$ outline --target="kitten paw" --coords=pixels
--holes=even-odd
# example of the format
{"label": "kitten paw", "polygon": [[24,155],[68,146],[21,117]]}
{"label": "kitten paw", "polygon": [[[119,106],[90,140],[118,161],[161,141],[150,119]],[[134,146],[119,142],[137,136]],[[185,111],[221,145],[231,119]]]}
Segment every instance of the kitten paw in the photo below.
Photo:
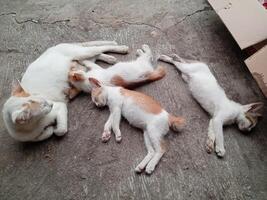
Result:
{"label": "kitten paw", "polygon": [[64,128],[61,127],[54,129],[54,134],[58,136],[62,136],[66,134],[68,130],[66,129],[68,128]]}
{"label": "kitten paw", "polygon": [[206,149],[207,153],[212,153],[214,149],[214,141],[212,139],[208,138],[206,142]]}
{"label": "kitten paw", "polygon": [[106,63],[107,62],[110,64],[116,64],[117,62],[117,58],[112,56],[111,56],[107,57]]}
{"label": "kitten paw", "polygon": [[134,171],[138,174],[142,173],[143,170],[145,170],[138,165],[135,169]]}
{"label": "kitten paw", "polygon": [[121,45],[120,48],[120,53],[125,53],[125,54],[129,52],[129,47],[125,45]]}
{"label": "kitten paw", "polygon": [[136,55],[139,56],[140,56],[145,53],[140,49],[137,49]]}
{"label": "kitten paw", "polygon": [[117,143],[120,143],[122,139],[122,136],[116,136],[116,138],[115,138]]}
{"label": "kitten paw", "polygon": [[154,168],[147,166],[145,170],[145,173],[148,175],[152,174],[154,170]]}
{"label": "kitten paw", "polygon": [[111,132],[109,131],[104,131],[102,135],[102,139],[101,137],[102,141],[103,143],[104,141],[104,143],[108,141],[109,141],[109,140],[111,137]]}
{"label": "kitten paw", "polygon": [[216,148],[215,151],[218,157],[222,158],[223,156],[224,158],[225,153],[225,149],[223,148]]}

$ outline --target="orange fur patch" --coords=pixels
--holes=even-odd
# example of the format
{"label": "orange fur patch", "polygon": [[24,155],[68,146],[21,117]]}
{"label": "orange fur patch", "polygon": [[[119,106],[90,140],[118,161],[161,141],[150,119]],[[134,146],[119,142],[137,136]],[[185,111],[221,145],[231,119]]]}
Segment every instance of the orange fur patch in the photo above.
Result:
{"label": "orange fur patch", "polygon": [[97,97],[102,91],[102,89],[100,88],[95,88],[91,91],[91,94],[93,97]]}
{"label": "orange fur patch", "polygon": [[134,91],[129,90],[122,88],[120,91],[123,96],[131,97],[137,105],[138,105],[147,112],[154,114],[158,114],[162,112],[162,108],[160,104],[151,97],[142,93]]}
{"label": "orange fur patch", "polygon": [[179,129],[183,127],[185,124],[185,119],[181,117],[177,117],[170,114],[169,115],[169,127],[170,127],[175,131],[179,131]]}
{"label": "orange fur patch", "polygon": [[30,103],[23,104],[23,106],[27,107],[31,110],[38,110],[40,107],[40,103],[35,101],[31,101],[30,99]]}
{"label": "orange fur patch", "polygon": [[12,92],[12,96],[21,97],[27,97],[31,95],[25,91],[21,86],[22,85],[15,85],[17,86],[13,87]]}
{"label": "orange fur patch", "polygon": [[80,92],[81,91],[76,88],[72,86],[70,86],[70,87],[64,90],[64,94],[70,99],[72,99],[76,97]]}
{"label": "orange fur patch", "polygon": [[69,81],[75,82],[80,81],[84,81],[85,79],[85,78],[82,74],[74,72],[70,72],[68,77],[69,79]]}
{"label": "orange fur patch", "polygon": [[110,81],[110,83],[116,86],[121,86],[127,88],[135,88],[141,85],[154,81],[158,80],[165,76],[165,69],[162,67],[160,66],[152,72],[150,72],[144,73],[144,75],[136,80],[130,81],[124,80],[121,76],[117,75],[113,76]]}

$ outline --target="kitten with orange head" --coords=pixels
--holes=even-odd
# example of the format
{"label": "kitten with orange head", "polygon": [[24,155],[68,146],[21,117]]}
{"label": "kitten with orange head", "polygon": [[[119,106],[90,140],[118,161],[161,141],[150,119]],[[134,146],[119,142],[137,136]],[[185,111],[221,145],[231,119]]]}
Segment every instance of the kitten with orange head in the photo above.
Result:
{"label": "kitten with orange head", "polygon": [[145,169],[146,174],[151,174],[162,157],[166,150],[166,145],[164,139],[164,137],[171,127],[175,131],[179,131],[184,125],[185,121],[183,118],[174,116],[170,114],[162,108],[160,104],[151,97],[139,92],[134,91],[115,86],[108,86],[104,85],[94,78],[88,78],[92,87],[92,93],[91,91],[92,100],[97,107],[108,106],[110,111],[110,115],[104,126],[104,131],[102,135],[102,141],[107,142],[111,136],[111,130],[113,130],[117,142],[120,142],[122,138],[120,128],[119,128],[121,117],[122,116],[127,119],[130,124],[143,130],[145,143],[148,152],[144,159],[139,163],[135,170],[138,174]]}
{"label": "kitten with orange head", "polygon": [[[163,67],[157,67],[152,64],[153,59],[153,55],[151,50],[148,45],[144,44],[141,49],[137,49],[137,59],[132,61],[124,62],[119,62],[107,68],[103,68],[95,63],[87,60],[80,61],[79,63],[74,63],[74,65],[71,69],[69,73],[69,78],[70,84],[74,86],[75,89],[70,91],[71,94],[68,96],[71,98],[75,96],[75,91],[81,91],[89,93],[91,92],[91,85],[88,78],[91,77],[96,79],[107,85],[120,86],[127,88],[134,88],[138,86],[143,84],[161,79],[165,76],[165,71]],[[87,72],[80,68],[79,64],[83,65],[89,69]]]}

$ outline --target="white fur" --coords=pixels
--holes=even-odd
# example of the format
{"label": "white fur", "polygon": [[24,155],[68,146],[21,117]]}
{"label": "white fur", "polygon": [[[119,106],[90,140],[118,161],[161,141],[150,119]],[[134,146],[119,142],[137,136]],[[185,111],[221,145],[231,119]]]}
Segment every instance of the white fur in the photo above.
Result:
{"label": "white fur", "polygon": [[[94,41],[92,42],[69,44],[60,44],[48,49],[37,59],[33,63],[29,65],[21,81],[21,85],[30,96],[28,97],[19,97],[11,96],[4,105],[3,110],[3,116],[6,128],[11,136],[17,140],[22,141],[38,141],[43,140],[49,137],[54,133],[59,136],[64,135],[67,131],[67,103],[64,91],[69,87],[68,76],[72,60],[93,59],[91,60],[101,59],[110,61],[111,57],[102,53],[107,51],[125,53],[129,50],[127,46],[117,46],[116,42],[110,41]],[[39,111],[27,124],[16,124],[12,118],[21,117],[26,119],[32,115],[22,109],[23,105],[29,103],[32,99],[41,104]],[[56,121],[56,127],[53,126]]]}
{"label": "white fur", "polygon": [[137,54],[138,58],[136,60],[128,62],[120,62],[110,67],[105,69],[91,61],[85,61],[79,62],[91,69],[87,72],[79,70],[74,73],[83,74],[85,81],[73,82],[70,83],[76,87],[76,88],[88,93],[91,91],[91,87],[90,83],[88,79],[89,77],[94,78],[98,80],[107,85],[112,85],[111,80],[114,76],[118,75],[129,82],[134,81],[136,82],[145,79],[144,74],[155,71],[155,67],[152,64],[153,56],[151,51],[148,45],[143,45],[142,48],[137,50]]}
{"label": "white fur", "polygon": [[222,89],[206,64],[199,62],[192,63],[188,63],[177,55],[173,54],[171,57],[164,55],[160,56],[160,60],[170,63],[176,66],[178,70],[182,72],[182,77],[184,81],[188,83],[189,88],[193,96],[201,105],[211,116],[208,130],[207,149],[208,153],[212,151],[214,147],[214,143],[216,143],[215,150],[218,156],[222,157],[225,153],[223,133],[223,125],[227,125],[237,123],[241,131],[242,130],[246,130],[250,131],[255,125],[251,127],[251,123],[246,117],[246,112],[250,110],[254,104],[245,105],[245,106],[231,100],[227,97],[223,89]]}

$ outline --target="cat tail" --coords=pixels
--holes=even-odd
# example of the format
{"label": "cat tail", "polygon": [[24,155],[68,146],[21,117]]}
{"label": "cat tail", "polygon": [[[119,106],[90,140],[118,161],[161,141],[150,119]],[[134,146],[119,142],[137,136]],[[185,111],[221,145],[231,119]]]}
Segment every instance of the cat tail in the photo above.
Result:
{"label": "cat tail", "polygon": [[169,126],[173,131],[178,132],[179,132],[184,128],[185,124],[185,119],[181,117],[179,117],[169,114]]}

